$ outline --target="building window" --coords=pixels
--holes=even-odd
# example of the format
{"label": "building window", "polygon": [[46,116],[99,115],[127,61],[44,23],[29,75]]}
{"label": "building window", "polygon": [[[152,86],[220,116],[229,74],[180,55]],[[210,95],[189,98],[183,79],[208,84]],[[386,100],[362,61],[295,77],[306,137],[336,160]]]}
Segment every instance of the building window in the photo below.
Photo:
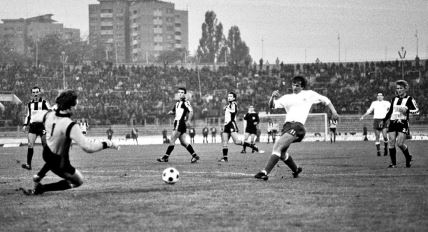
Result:
{"label": "building window", "polygon": [[181,35],[181,32],[177,31],[176,33],[175,31],[175,35]]}

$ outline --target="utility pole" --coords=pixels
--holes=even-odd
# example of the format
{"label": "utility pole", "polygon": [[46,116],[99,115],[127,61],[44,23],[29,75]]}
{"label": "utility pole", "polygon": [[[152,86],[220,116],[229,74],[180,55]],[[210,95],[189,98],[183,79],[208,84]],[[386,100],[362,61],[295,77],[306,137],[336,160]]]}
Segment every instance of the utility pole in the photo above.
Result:
{"label": "utility pole", "polygon": [[402,78],[404,81],[404,60],[406,55],[406,51],[402,45],[401,49],[401,53],[399,50],[398,53],[401,60],[402,72]]}
{"label": "utility pole", "polygon": [[340,53],[340,33],[339,33],[337,38],[338,40],[338,58],[339,64],[341,62]]}
{"label": "utility pole", "polygon": [[64,51],[62,51],[61,54],[61,61],[63,65],[63,89],[65,90],[67,87],[65,75],[65,65],[67,61],[68,57],[69,56],[66,56]]}
{"label": "utility pole", "polygon": [[261,43],[261,59],[263,59],[264,55],[264,41],[262,36]]}
{"label": "utility pole", "polygon": [[415,34],[416,40],[416,57],[418,57],[418,44],[419,40],[418,35],[418,31],[417,29]]}

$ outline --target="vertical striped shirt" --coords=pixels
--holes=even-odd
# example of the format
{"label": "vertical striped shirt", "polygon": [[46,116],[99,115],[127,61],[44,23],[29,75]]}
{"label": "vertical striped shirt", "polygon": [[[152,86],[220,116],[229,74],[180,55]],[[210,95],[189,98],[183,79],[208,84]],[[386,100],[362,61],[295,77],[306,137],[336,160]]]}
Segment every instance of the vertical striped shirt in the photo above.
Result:
{"label": "vertical striped shirt", "polygon": [[46,110],[49,110],[50,108],[49,103],[45,100],[41,98],[37,98],[39,99],[34,99],[30,101],[27,105],[27,115],[24,124],[26,126],[34,122],[33,118],[37,116],[39,114],[44,114]]}

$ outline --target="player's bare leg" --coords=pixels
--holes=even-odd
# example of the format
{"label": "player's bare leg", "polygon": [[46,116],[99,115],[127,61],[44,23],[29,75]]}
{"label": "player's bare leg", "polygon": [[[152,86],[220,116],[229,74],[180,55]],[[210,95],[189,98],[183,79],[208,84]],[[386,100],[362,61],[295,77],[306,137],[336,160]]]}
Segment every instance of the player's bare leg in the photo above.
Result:
{"label": "player's bare leg", "polygon": [[279,138],[274,144],[272,152],[272,154],[265,167],[265,168],[255,175],[255,178],[260,179],[266,180],[268,179],[268,175],[272,170],[281,158],[281,160],[283,160],[286,165],[292,170],[294,178],[295,177],[299,176],[297,175],[303,170],[297,166],[291,156],[287,154],[287,150],[290,145],[298,138],[294,136],[287,133],[286,133],[280,137]]}
{"label": "player's bare leg", "polygon": [[222,141],[222,151],[223,157],[219,160],[217,161],[222,162],[228,162],[228,142],[231,136],[229,133],[222,133],[222,137],[221,135]]}
{"label": "player's bare leg", "polygon": [[407,136],[407,134],[399,132],[396,138],[396,141],[397,145],[403,153],[405,157],[406,163],[406,167],[409,168],[411,167],[412,156],[410,154],[408,147],[405,143]]}
{"label": "player's bare leg", "polygon": [[174,149],[175,145],[175,141],[180,137],[181,133],[176,130],[173,130],[173,131],[170,138],[170,142],[165,154],[165,155],[157,159],[158,162],[168,162],[169,157],[172,152]]}
{"label": "player's bare leg", "polygon": [[[250,134],[246,132],[244,135],[244,141],[248,141],[248,137],[249,139]],[[243,149],[242,149],[241,153],[246,153],[246,145],[243,145]]]}
{"label": "player's bare leg", "polygon": [[384,144],[384,156],[387,156],[388,154],[388,137],[387,128],[383,128],[382,131],[383,138]]}
{"label": "player's bare leg", "polygon": [[389,139],[388,143],[390,159],[391,159],[391,165],[390,163],[389,168],[395,168],[396,166],[396,150],[395,146],[396,140],[396,132],[389,132],[388,135]]}
{"label": "player's bare leg", "polygon": [[[251,143],[254,147],[255,146],[256,134],[250,134],[250,145]],[[256,150],[252,149],[252,153],[256,152],[254,151]]]}
{"label": "player's bare leg", "polygon": [[375,133],[375,144],[377,152],[377,156],[381,156],[380,147],[380,130],[376,130],[374,131]]}
{"label": "player's bare leg", "polygon": [[180,135],[179,138],[181,145],[185,147],[187,151],[191,154],[192,158],[191,159],[191,163],[196,163],[200,158],[195,152],[191,144],[187,142],[189,136],[186,134],[184,133]]}
{"label": "player's bare leg", "polygon": [[34,152],[34,145],[36,138],[37,140],[37,135],[32,133],[28,133],[28,145],[27,156],[27,160],[25,164],[22,164],[22,168],[29,170],[33,169],[32,168],[32,160]]}

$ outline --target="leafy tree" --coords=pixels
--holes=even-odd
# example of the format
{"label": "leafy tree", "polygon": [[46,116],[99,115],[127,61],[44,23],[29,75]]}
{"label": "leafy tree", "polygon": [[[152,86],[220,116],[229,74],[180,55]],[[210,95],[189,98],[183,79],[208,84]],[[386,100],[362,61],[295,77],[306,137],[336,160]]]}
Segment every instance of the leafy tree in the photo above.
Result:
{"label": "leafy tree", "polygon": [[217,59],[223,55],[226,50],[224,47],[225,45],[225,38],[223,32],[223,27],[222,23],[218,22],[215,12],[211,11],[207,11],[205,14],[205,20],[202,26],[202,36],[199,41],[199,45],[197,50],[197,54],[201,62],[213,63]]}
{"label": "leafy tree", "polygon": [[0,41],[0,63],[11,63],[16,61],[20,62],[23,61],[24,57],[16,52],[14,48],[13,47],[13,42],[6,38],[1,38]]}
{"label": "leafy tree", "polygon": [[227,46],[230,52],[229,54],[228,61],[235,64],[245,64],[247,65],[251,63],[251,57],[249,54],[249,49],[248,47],[244,41],[242,41],[240,31],[238,26],[232,26],[229,30],[227,41]]}
{"label": "leafy tree", "polygon": [[157,61],[163,64],[166,69],[167,64],[175,63],[175,62],[183,60],[186,52],[182,49],[176,49],[174,50],[168,50],[164,51],[157,57]]}

